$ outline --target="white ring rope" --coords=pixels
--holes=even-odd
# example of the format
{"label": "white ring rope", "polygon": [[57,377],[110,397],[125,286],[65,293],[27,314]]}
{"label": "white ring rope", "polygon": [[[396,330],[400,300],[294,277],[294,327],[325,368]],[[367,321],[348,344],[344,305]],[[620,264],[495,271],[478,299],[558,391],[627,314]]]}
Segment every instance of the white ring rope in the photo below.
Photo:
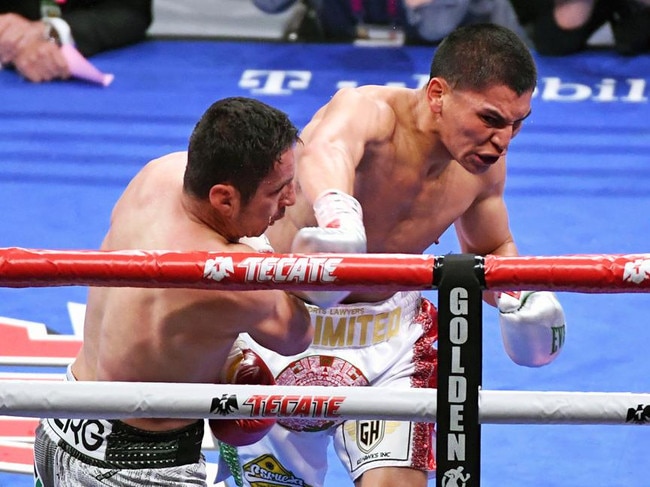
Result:
{"label": "white ring rope", "polygon": [[[51,417],[65,419],[119,419],[139,417],[155,418],[224,419],[270,417],[288,417],[306,419],[378,419],[435,422],[437,407],[436,389],[417,389],[373,388],[371,392],[363,387],[276,386],[171,383],[13,381],[0,381],[0,415],[35,417]],[[650,394],[613,392],[562,392],[481,390],[479,394],[479,422],[483,424],[607,424],[627,425],[650,424]],[[218,404],[227,402],[231,407],[218,409]],[[298,404],[301,414],[297,416]]]}

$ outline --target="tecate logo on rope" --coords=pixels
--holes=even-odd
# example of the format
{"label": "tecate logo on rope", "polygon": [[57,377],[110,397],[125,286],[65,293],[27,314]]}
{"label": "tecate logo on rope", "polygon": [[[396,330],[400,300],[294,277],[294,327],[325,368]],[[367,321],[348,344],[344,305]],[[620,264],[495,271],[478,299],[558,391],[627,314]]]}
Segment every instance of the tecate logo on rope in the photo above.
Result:
{"label": "tecate logo on rope", "polygon": [[[244,279],[248,282],[277,282],[330,283],[336,281],[335,271],[342,260],[341,258],[321,257],[247,257],[237,264],[237,268],[243,268],[245,273]],[[234,275],[236,271],[232,257],[219,257],[206,260],[202,277],[217,281],[221,281]]]}
{"label": "tecate logo on rope", "polygon": [[650,276],[650,259],[638,259],[633,262],[627,262],[625,265],[623,280],[631,282],[638,284],[642,282]]}
{"label": "tecate logo on rope", "polygon": [[[293,395],[283,395],[274,394],[270,395],[253,395],[244,399],[241,405],[250,407],[252,417],[277,417],[328,418],[337,418],[342,404],[345,400],[344,396]],[[209,413],[225,416],[239,409],[239,400],[236,394],[225,394],[220,398],[213,398]]]}
{"label": "tecate logo on rope", "polygon": [[642,424],[646,424],[650,422],[650,405],[639,404],[636,408],[628,408],[626,420],[626,423]]}

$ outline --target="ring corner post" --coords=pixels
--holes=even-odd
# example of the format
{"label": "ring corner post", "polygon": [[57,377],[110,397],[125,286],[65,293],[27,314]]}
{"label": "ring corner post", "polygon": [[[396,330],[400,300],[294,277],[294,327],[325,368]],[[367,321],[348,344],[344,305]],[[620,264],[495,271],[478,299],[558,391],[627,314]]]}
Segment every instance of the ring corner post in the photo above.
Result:
{"label": "ring corner post", "polygon": [[484,283],[482,258],[471,254],[453,254],[442,257],[440,265],[436,270],[436,286],[438,290],[438,367],[436,461],[436,485],[442,487],[449,486],[480,487],[481,429],[479,419],[479,393],[482,383],[482,294]]}

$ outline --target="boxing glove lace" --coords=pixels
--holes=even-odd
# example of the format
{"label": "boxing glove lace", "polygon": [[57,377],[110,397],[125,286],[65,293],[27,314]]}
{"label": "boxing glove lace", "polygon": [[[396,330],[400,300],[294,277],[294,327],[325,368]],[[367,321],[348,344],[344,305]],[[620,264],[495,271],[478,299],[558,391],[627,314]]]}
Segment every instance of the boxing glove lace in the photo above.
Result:
{"label": "boxing glove lace", "polygon": [[[316,199],[313,205],[318,227],[305,227],[298,231],[292,243],[292,252],[301,253],[365,253],[367,249],[367,243],[365,229],[363,223],[363,215],[361,205],[354,197],[336,189],[331,189],[320,194]],[[304,291],[303,295],[312,303],[322,308],[327,308],[335,305],[342,301],[349,293],[348,291]]]}
{"label": "boxing glove lace", "polygon": [[548,364],[556,358],[564,345],[566,330],[565,316],[563,309],[554,293],[545,291],[522,291],[518,292],[498,293],[497,298],[497,305],[499,312],[499,319],[504,348],[511,359],[517,364],[530,367],[538,367]]}
{"label": "boxing glove lace", "polygon": [[[274,385],[275,381],[273,374],[259,355],[249,348],[243,340],[238,339],[231,349],[220,378],[222,383],[235,384]],[[258,419],[209,419],[209,426],[216,439],[232,446],[243,446],[252,444],[262,439],[277,421],[270,418],[260,418]]]}

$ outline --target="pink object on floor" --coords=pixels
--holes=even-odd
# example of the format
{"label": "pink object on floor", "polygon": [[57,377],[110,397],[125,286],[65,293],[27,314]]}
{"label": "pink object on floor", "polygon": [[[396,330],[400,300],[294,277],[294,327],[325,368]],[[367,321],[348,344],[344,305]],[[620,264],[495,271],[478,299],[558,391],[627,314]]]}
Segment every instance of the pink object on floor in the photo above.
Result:
{"label": "pink object on floor", "polygon": [[71,75],[76,78],[77,78],[107,86],[113,81],[114,75],[101,72],[86,59],[75,47],[70,44],[65,44],[61,46],[61,51],[68,63]]}

